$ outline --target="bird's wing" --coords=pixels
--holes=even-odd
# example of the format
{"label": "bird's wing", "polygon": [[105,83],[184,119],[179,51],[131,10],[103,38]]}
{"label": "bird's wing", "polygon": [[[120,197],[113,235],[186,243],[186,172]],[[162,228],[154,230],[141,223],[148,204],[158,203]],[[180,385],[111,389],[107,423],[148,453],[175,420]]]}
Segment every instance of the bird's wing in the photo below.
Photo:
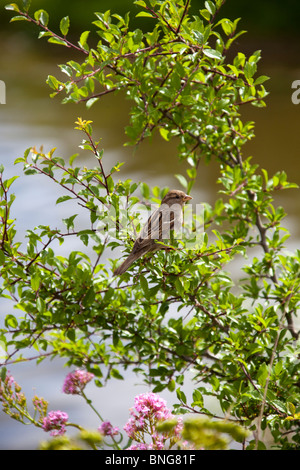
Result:
{"label": "bird's wing", "polygon": [[147,247],[149,247],[149,243],[153,240],[153,244],[155,240],[170,239],[170,233],[174,228],[174,211],[163,208],[158,208],[153,214],[152,213],[143,227],[138,238],[135,243],[134,248],[135,252],[142,250]]}

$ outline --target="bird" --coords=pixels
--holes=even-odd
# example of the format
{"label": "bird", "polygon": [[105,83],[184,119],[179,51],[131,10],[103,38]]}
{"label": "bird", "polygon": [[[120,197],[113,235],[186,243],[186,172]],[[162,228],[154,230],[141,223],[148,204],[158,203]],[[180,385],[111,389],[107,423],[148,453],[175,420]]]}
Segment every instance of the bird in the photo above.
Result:
{"label": "bird", "polygon": [[135,241],[132,251],[122,264],[114,270],[114,276],[120,275],[127,271],[130,266],[138,259],[147,253],[162,249],[166,249],[167,247],[161,243],[155,242],[170,238],[170,233],[172,230],[179,231],[182,225],[183,219],[183,214],[182,210],[185,203],[193,198],[182,191],[174,189],[168,192],[161,201],[161,205],[152,213],[143,227],[138,237]]}

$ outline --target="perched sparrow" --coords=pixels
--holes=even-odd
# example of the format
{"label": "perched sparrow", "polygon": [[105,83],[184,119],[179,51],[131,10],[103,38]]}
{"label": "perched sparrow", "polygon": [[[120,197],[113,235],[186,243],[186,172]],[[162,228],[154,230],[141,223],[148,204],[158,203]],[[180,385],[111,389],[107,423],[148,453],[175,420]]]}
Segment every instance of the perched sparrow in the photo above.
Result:
{"label": "perched sparrow", "polygon": [[182,225],[183,217],[182,210],[184,203],[192,198],[192,197],[179,190],[171,190],[166,195],[161,202],[161,206],[152,213],[144,226],[135,242],[131,253],[119,267],[115,270],[114,275],[119,275],[124,273],[131,265],[135,261],[147,253],[164,248],[163,244],[156,243],[157,240],[169,239],[171,230],[179,231]]}

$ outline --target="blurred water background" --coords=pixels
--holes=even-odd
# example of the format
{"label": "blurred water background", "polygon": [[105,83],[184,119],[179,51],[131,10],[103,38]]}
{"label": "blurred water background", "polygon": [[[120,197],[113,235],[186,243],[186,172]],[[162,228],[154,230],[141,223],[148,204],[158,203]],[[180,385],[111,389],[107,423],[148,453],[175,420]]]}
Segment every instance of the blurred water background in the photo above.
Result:
{"label": "blurred water background", "polygon": [[[46,177],[23,175],[21,165],[14,166],[13,162],[29,147],[43,145],[45,151],[57,147],[57,154],[67,159],[74,153],[81,153],[77,163],[90,166],[89,156],[78,148],[82,137],[74,128],[74,122],[78,116],[93,120],[94,135],[101,138],[108,169],[117,161],[125,161],[120,177],[146,182],[151,186],[157,185],[173,187],[179,186],[173,175],[183,170],[176,158],[176,145],[167,144],[158,137],[141,145],[137,150],[123,145],[125,141],[124,127],[128,122],[129,103],[121,96],[108,96],[89,110],[83,105],[61,105],[60,100],[48,98],[50,91],[45,81],[49,74],[59,77],[58,64],[76,58],[69,50],[37,40],[38,30],[24,22],[8,24],[11,14],[3,9],[6,2],[0,1],[0,79],[6,83],[6,105],[0,105],[0,163],[4,164],[6,179],[17,174],[21,176],[11,187],[16,196],[13,212],[20,241],[24,241],[25,231],[41,224],[61,227],[61,219],[69,215],[67,205],[55,205],[60,189]],[[244,120],[255,120],[256,138],[244,147],[244,154],[249,155],[271,174],[282,169],[287,172],[289,180],[300,184],[300,106],[292,103],[292,82],[300,79],[300,2],[262,1],[243,2],[232,0],[225,5],[222,15],[231,19],[242,17],[239,28],[248,30],[248,34],[240,38],[234,49],[248,54],[260,48],[263,52],[258,72],[272,78],[265,85],[270,92],[266,108],[245,107],[242,111]],[[79,397],[63,395],[61,391],[64,378],[68,372],[62,360],[42,362],[39,366],[32,361],[9,367],[30,402],[34,393],[49,400],[49,410],[61,409],[69,414],[70,420],[89,428],[99,427],[100,422]],[[61,17],[69,14],[71,22],[71,33],[78,39],[81,32],[90,29],[94,11],[111,10],[122,14],[131,9],[133,18],[136,11],[132,1],[117,0],[99,1],[83,1],[33,0],[33,9],[44,8],[50,13],[50,27],[55,29]],[[128,373],[124,382],[113,380],[100,389],[88,384],[87,393],[105,419],[122,428],[126,422],[136,394],[148,391],[136,376]],[[35,449],[47,435],[32,426],[27,427],[9,418],[0,409],[0,449]],[[300,231],[299,223],[300,201],[298,190],[291,190],[276,196],[276,203],[282,205],[287,213],[286,224],[292,235],[286,246],[292,249],[299,247]],[[203,163],[193,194],[195,200],[213,203],[217,196],[216,174],[218,169],[214,163],[206,167]],[[3,319],[13,309],[9,303],[0,301],[0,315]],[[61,247],[65,253],[77,248],[74,239]],[[195,10],[202,8],[204,2],[195,0],[191,2]],[[174,398],[167,392],[161,394],[172,406]],[[83,213],[79,223],[85,228],[88,222]],[[191,388],[188,379],[185,392],[190,396]],[[138,27],[147,27],[140,23]]]}

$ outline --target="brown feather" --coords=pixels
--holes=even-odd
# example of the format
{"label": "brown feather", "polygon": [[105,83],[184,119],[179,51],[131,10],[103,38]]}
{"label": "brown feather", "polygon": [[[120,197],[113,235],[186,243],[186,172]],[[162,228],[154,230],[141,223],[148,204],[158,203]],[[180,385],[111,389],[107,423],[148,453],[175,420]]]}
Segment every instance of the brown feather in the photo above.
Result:
{"label": "brown feather", "polygon": [[182,207],[187,200],[192,199],[191,197],[186,195],[183,191],[173,190],[168,192],[161,202],[161,206],[151,214],[135,242],[131,253],[119,267],[114,271],[114,275],[119,275],[124,273],[132,264],[135,261],[147,253],[150,252],[165,248],[162,244],[158,244],[155,240],[162,240],[170,237],[170,231],[174,230],[176,222],[179,226],[182,222]]}

